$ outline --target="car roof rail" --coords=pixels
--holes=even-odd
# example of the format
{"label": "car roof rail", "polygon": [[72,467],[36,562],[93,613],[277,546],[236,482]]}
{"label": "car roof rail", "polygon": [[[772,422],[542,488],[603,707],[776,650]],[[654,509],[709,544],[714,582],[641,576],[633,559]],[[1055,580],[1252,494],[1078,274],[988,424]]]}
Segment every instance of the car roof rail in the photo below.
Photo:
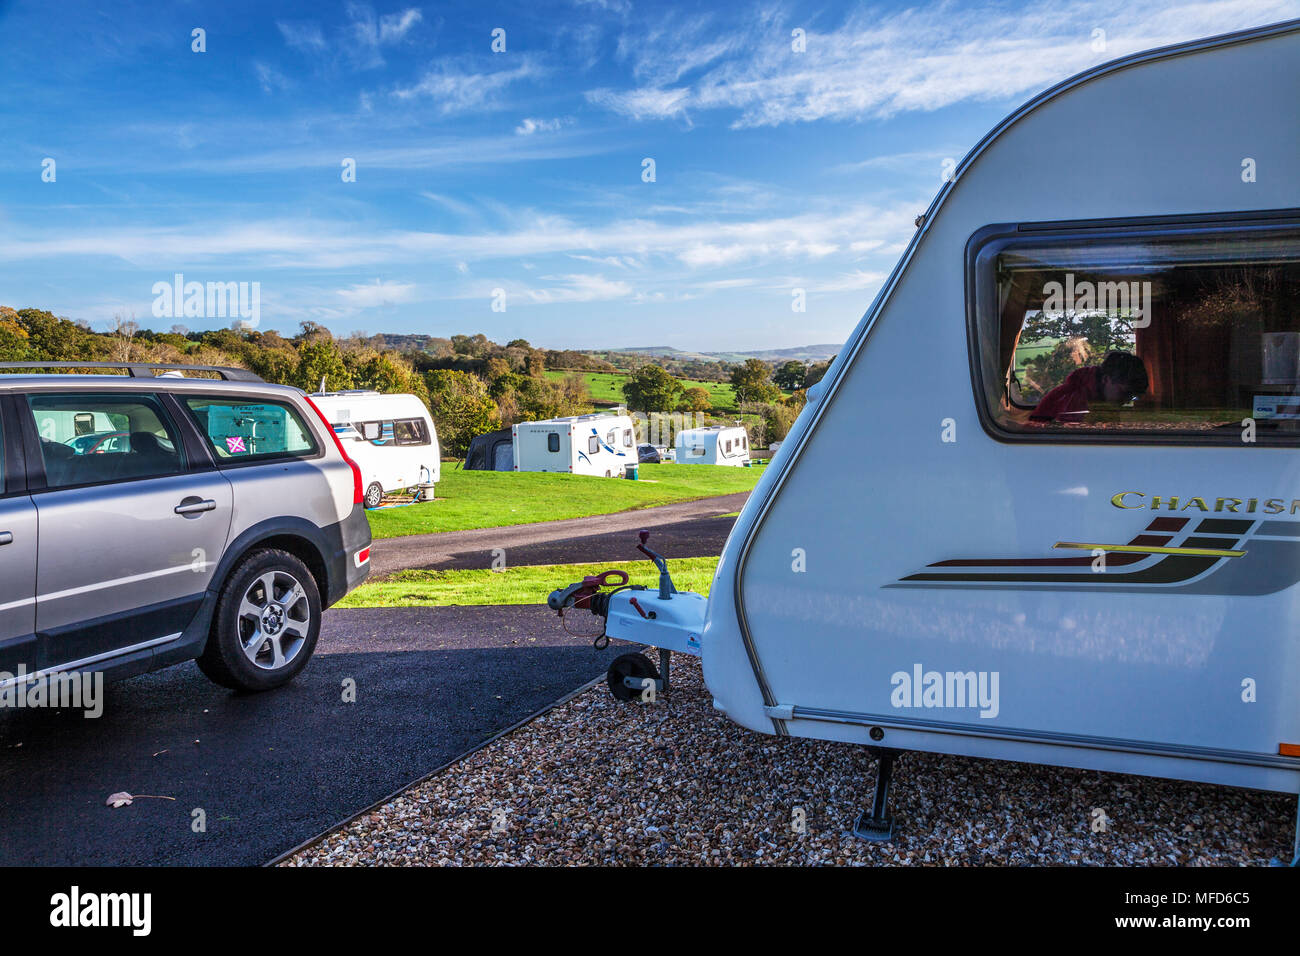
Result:
{"label": "car roof rail", "polygon": [[223,381],[264,382],[261,377],[246,369],[220,366],[170,364],[139,362],[99,362],[49,361],[47,362],[8,362],[0,363],[0,370],[21,369],[124,369],[129,377],[146,378],[158,377],[153,373],[158,370],[200,371],[217,373]]}

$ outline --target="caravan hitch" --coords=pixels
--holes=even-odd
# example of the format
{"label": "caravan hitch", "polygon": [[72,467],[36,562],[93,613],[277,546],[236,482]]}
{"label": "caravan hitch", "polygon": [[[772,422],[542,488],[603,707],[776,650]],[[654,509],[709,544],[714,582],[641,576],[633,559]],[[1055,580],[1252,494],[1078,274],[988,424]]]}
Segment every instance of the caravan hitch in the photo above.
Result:
{"label": "caravan hitch", "polygon": [[551,592],[547,601],[548,606],[557,612],[564,623],[565,629],[577,636],[591,636],[593,632],[582,633],[570,629],[566,613],[572,610],[588,610],[600,620],[600,632],[595,638],[593,645],[599,651],[608,646],[609,640],[605,633],[605,621],[609,608],[609,598],[615,592],[601,590],[608,587],[618,590],[628,586],[628,573],[618,569],[610,569],[595,575],[585,576],[582,580]]}
{"label": "caravan hitch", "polygon": [[[575,636],[592,636],[600,627],[593,646],[599,651],[608,646],[611,636],[632,644],[658,649],[661,664],[658,670],[639,652],[624,655],[613,662],[607,675],[612,694],[620,700],[654,701],[654,694],[668,692],[670,652],[674,650],[699,657],[708,599],[697,593],[677,591],[663,556],[647,547],[649,531],[641,530],[637,550],[651,560],[659,573],[658,591],[641,584],[630,584],[627,573],[613,568],[555,590],[549,596],[547,605],[561,615],[564,629]],[[589,611],[592,616],[570,614],[570,611]]]}
{"label": "caravan hitch", "polygon": [[593,613],[602,615],[608,606],[599,608],[593,605],[593,599],[601,595],[601,588],[622,586],[628,583],[628,573],[618,569],[609,569],[597,575],[587,575],[581,581],[553,591],[548,597],[548,606],[562,615],[569,607],[591,609]]}

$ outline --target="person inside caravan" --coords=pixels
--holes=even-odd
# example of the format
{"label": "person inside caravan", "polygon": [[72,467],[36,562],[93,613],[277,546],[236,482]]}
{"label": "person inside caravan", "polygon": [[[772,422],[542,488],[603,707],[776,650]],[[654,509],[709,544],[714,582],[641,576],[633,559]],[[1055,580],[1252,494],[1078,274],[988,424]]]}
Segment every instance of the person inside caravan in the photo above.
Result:
{"label": "person inside caravan", "polygon": [[1068,421],[1073,415],[1088,412],[1090,403],[1099,400],[1114,404],[1122,404],[1141,397],[1149,387],[1148,373],[1141,359],[1129,352],[1113,351],[1108,353],[1100,366],[1084,366],[1073,371],[1062,384],[1048,392],[1038,404],[1030,417],[1031,421],[1046,422],[1061,419]]}

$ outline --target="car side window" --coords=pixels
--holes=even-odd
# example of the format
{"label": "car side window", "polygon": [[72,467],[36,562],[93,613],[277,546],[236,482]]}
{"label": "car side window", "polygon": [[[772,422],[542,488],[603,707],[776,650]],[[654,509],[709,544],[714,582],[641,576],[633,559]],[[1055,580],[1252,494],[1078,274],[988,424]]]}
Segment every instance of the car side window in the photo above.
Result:
{"label": "car side window", "polygon": [[183,400],[220,463],[283,457],[305,457],[317,453],[318,447],[311,432],[295,409],[281,402],[209,397],[188,397]]}
{"label": "car side window", "polygon": [[38,433],[48,488],[59,488],[176,475],[185,469],[178,436],[154,394],[82,393],[32,393],[27,402]]}

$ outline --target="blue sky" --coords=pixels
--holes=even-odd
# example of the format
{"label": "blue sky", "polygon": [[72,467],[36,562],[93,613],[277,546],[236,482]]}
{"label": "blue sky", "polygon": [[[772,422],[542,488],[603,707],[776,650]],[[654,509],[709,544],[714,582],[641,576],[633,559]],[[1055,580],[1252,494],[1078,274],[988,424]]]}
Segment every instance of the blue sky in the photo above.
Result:
{"label": "blue sky", "polygon": [[[521,336],[540,346],[587,348],[665,344],[704,351],[841,342],[860,318],[941,183],[945,160],[957,160],[997,121],[1034,93],[1083,68],[1136,50],[1300,16],[1300,0],[996,3],[647,4],[621,0],[551,3],[40,3],[0,1],[0,304],[42,308],[104,328],[118,314],[155,328],[228,326],[229,320],[153,318],[154,282],[260,282],[262,327],[293,333],[304,319],[347,332],[484,333],[500,342]],[[791,311],[793,289],[806,290],[806,312]],[[192,52],[194,28],[205,30],[206,53]],[[356,160],[356,182],[343,182],[343,160]],[[496,29],[505,30],[505,52],[491,50]],[[642,181],[646,158],[654,159],[655,182]],[[41,179],[46,159],[54,159],[54,182]],[[505,311],[491,309],[497,289],[504,290]]]}

